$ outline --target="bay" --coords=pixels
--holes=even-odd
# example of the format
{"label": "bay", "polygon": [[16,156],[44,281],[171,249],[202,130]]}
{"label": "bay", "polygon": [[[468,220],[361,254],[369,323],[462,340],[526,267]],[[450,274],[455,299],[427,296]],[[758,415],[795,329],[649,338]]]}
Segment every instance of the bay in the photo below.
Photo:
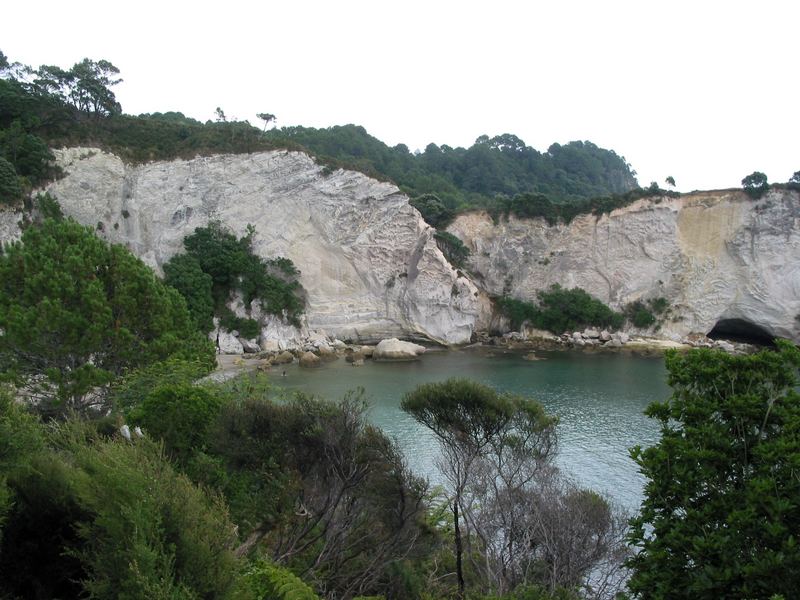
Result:
{"label": "bay", "polygon": [[658,440],[658,425],[642,413],[649,403],[670,396],[663,359],[635,356],[623,353],[593,353],[565,351],[535,353],[542,360],[528,361],[519,353],[464,349],[455,351],[429,352],[417,361],[391,363],[367,361],[363,367],[355,368],[341,359],[317,369],[300,369],[296,364],[274,369],[271,379],[276,386],[312,394],[332,400],[340,399],[350,390],[363,387],[370,405],[369,419],[397,441],[413,470],[437,483],[439,478],[435,465],[438,448],[432,434],[399,409],[403,395],[421,383],[441,381],[451,377],[466,377],[495,388],[539,400],[548,412],[559,416],[557,465],[580,484],[605,494],[626,510],[635,511],[641,502],[644,479],[629,456],[629,448],[635,445],[650,446]]}

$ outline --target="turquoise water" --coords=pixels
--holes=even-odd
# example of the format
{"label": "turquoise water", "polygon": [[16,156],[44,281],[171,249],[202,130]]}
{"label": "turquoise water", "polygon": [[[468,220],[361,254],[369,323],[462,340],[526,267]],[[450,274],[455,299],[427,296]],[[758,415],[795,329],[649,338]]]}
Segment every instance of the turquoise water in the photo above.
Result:
{"label": "turquoise water", "polygon": [[331,399],[341,398],[348,390],[363,386],[370,403],[370,419],[388,434],[396,439],[413,469],[435,482],[438,478],[435,467],[438,450],[432,435],[399,409],[402,395],[421,383],[439,381],[452,377],[467,377],[501,390],[524,395],[540,401],[548,412],[559,417],[558,433],[559,445],[557,464],[581,484],[606,494],[627,509],[634,510],[639,506],[644,481],[628,453],[628,448],[637,444],[650,446],[659,438],[656,424],[641,413],[651,401],[666,399],[669,393],[663,359],[645,358],[613,353],[537,352],[544,360],[526,362],[521,354],[463,350],[444,352],[428,352],[419,361],[395,363],[375,363],[368,360],[363,367],[355,368],[341,359],[317,369],[300,369],[296,364],[274,371],[273,382],[283,387],[300,390]]}

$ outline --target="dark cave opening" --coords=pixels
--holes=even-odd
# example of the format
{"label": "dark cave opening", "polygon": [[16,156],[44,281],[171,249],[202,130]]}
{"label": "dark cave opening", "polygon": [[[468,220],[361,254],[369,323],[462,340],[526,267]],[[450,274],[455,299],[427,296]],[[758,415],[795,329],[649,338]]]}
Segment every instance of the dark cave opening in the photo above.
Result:
{"label": "dark cave opening", "polygon": [[707,337],[717,340],[725,340],[740,343],[746,343],[761,346],[774,346],[774,338],[775,336],[762,327],[743,319],[721,319],[707,335]]}

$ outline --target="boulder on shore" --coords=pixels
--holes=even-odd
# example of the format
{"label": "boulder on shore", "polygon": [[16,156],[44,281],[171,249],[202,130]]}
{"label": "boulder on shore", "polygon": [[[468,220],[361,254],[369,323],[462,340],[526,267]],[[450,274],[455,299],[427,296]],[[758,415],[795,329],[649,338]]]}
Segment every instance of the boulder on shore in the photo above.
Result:
{"label": "boulder on shore", "polygon": [[290,352],[285,350],[271,359],[272,364],[277,365],[285,364],[289,364],[293,362],[294,356]]}
{"label": "boulder on shore", "polygon": [[300,356],[299,363],[300,367],[317,367],[321,365],[322,361],[320,357],[311,352],[306,352]]}
{"label": "boulder on shore", "polygon": [[395,338],[381,340],[375,348],[373,354],[373,360],[413,360],[426,351],[425,347],[411,342],[402,341]]}
{"label": "boulder on shore", "polygon": [[243,349],[243,352],[249,354],[258,354],[261,350],[260,346],[256,343],[250,340],[240,337],[238,339]]}

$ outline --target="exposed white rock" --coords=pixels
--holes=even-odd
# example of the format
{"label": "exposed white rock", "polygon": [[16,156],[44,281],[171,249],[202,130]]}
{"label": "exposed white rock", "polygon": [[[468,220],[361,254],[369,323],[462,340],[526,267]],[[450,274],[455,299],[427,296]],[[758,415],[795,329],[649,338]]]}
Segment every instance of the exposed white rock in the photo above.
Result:
{"label": "exposed white rock", "polygon": [[243,346],[239,339],[232,334],[219,327],[215,318],[215,327],[209,334],[209,338],[215,343],[217,354],[242,354],[244,350]]}
{"label": "exposed white rock", "polygon": [[243,348],[243,352],[246,353],[253,354],[261,352],[261,349],[259,345],[253,341],[251,341],[241,337],[239,337],[238,340]]}
{"label": "exposed white rock", "polygon": [[394,360],[413,359],[424,353],[426,349],[423,346],[410,342],[398,340],[397,338],[381,340],[374,349],[372,357],[376,360]]}
{"label": "exposed white rock", "polygon": [[[436,246],[432,230],[395,186],[341,169],[326,177],[322,168],[304,153],[279,151],[240,155],[224,155],[133,166],[108,153],[81,147],[54,151],[67,175],[47,188],[56,197],[66,214],[86,224],[104,223],[103,235],[113,242],[124,244],[156,270],[181,249],[183,237],[217,219],[241,237],[249,223],[256,227],[253,249],[263,257],[286,256],[301,270],[300,281],[308,293],[307,324],[310,329],[322,329],[343,340],[378,339],[394,335],[418,334],[446,344],[469,342],[486,302],[470,279],[458,275]],[[267,348],[271,339],[286,339],[266,334],[260,340]]]}
{"label": "exposed white rock", "polygon": [[719,320],[738,319],[757,325],[770,334],[800,341],[800,324],[794,319],[800,312],[800,193],[784,190],[772,190],[755,202],[739,190],[691,193],[678,198],[642,200],[603,216],[582,215],[567,225],[548,226],[543,219],[523,220],[511,217],[495,224],[485,212],[460,215],[447,230],[459,237],[473,253],[468,261],[471,270],[482,274],[481,284],[488,293],[500,295],[508,284],[513,297],[533,299],[538,291],[557,283],[567,288],[579,287],[616,309],[639,299],[664,297],[670,300],[672,314],[661,327],[658,336],[679,339],[691,332],[708,333]]}

